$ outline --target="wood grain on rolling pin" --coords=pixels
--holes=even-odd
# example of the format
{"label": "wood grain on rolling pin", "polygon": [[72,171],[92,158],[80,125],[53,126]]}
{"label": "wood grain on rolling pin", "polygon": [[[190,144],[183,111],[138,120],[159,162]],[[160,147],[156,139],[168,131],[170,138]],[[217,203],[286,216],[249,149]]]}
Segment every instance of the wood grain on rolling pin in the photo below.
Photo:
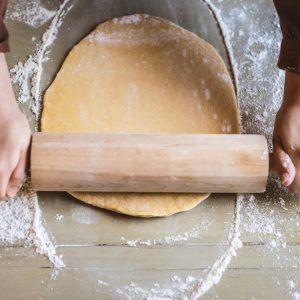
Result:
{"label": "wood grain on rolling pin", "polygon": [[263,136],[255,135],[211,135],[181,134],[177,135],[167,134],[154,135],[130,134],[50,133],[35,133],[33,137],[31,155],[31,170],[32,182],[34,189],[42,191],[139,192],[184,192],[188,193],[211,192],[231,193],[236,192],[261,192],[265,190],[269,169],[269,160],[267,142]]}

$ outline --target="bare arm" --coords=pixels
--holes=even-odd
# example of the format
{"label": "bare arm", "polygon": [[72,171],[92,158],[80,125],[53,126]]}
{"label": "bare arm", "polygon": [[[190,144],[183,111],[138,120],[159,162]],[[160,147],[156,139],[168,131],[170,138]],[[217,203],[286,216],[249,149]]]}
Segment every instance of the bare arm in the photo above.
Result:
{"label": "bare arm", "polygon": [[31,136],[31,132],[27,121],[25,117],[18,108],[12,88],[9,76],[9,73],[4,54],[0,52],[0,200],[6,196],[14,196],[21,186],[24,180],[26,171],[26,167]]}
{"label": "bare arm", "polygon": [[286,71],[284,94],[282,105],[277,114],[275,124],[273,136],[275,166],[280,176],[282,182],[285,186],[289,186],[290,191],[295,192],[300,192],[300,75],[289,71]]}
{"label": "bare arm", "polygon": [[6,110],[16,110],[17,108],[17,103],[16,103],[13,91],[11,88],[11,84],[9,74],[8,68],[6,62],[4,53],[0,53],[0,100],[1,98],[0,105],[0,113],[1,113]]}
{"label": "bare arm", "polygon": [[275,124],[273,136],[274,156],[275,165],[283,184],[288,187],[291,192],[300,192],[300,102],[300,8],[298,0],[273,0],[279,17],[283,37],[279,56],[278,67],[286,71],[285,85],[282,105],[277,114]]}

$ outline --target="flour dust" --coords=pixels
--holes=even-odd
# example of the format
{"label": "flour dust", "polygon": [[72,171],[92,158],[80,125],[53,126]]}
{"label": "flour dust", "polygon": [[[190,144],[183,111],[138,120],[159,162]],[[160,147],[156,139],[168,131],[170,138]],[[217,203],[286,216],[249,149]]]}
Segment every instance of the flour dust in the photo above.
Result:
{"label": "flour dust", "polygon": [[0,244],[7,246],[11,246],[22,243],[26,247],[34,246],[38,253],[46,256],[56,269],[60,269],[64,267],[64,264],[61,258],[57,255],[56,248],[50,239],[42,223],[41,216],[41,212],[38,203],[37,195],[32,190],[29,184],[25,184],[19,193],[13,198],[6,199],[0,202]]}
{"label": "flour dust", "polygon": [[[48,28],[43,35],[34,52],[25,62],[18,62],[10,71],[12,83],[18,85],[19,91],[17,97],[18,103],[29,103],[37,121],[39,118],[41,103],[41,89],[40,84],[43,68],[43,64],[47,59],[46,53],[57,37],[58,30],[62,23],[63,19],[72,6],[68,5],[71,0],[65,0],[57,10],[49,10],[43,7],[39,1],[32,1],[20,2],[13,4],[8,7],[7,15],[10,19],[21,22],[33,27],[39,27],[46,23],[52,19]],[[38,202],[37,194],[32,191],[30,185],[25,185],[18,195],[11,199],[7,199],[0,203],[0,214],[1,218],[0,225],[0,242],[5,245],[10,245],[23,242],[25,246],[33,246],[38,253],[46,256],[56,269],[64,268],[64,264],[61,257],[57,255],[56,248],[50,239],[43,225],[42,220],[41,211]]]}
{"label": "flour dust", "polygon": [[29,0],[25,1],[19,2],[8,1],[8,6],[6,14],[9,19],[27,24],[27,25],[32,27],[37,28],[45,24],[56,14],[56,10],[47,8],[43,5],[41,0]]}

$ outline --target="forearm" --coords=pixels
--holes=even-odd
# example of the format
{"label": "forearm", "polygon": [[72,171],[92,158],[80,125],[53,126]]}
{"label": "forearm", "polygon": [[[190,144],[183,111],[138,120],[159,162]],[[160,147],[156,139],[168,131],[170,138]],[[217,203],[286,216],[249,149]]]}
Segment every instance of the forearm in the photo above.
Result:
{"label": "forearm", "polygon": [[285,81],[284,94],[283,99],[282,106],[300,106],[300,75],[296,73],[288,71],[286,71]]}
{"label": "forearm", "polygon": [[18,108],[13,91],[11,84],[9,73],[4,54],[0,52],[0,116],[2,117],[5,115],[7,115],[12,112],[14,112],[19,109]]}

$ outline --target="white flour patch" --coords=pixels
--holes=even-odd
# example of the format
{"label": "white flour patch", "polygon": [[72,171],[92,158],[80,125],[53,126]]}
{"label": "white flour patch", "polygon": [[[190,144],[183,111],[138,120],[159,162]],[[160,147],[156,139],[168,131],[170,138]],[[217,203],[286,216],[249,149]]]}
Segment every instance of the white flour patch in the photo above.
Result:
{"label": "white flour patch", "polygon": [[54,10],[50,10],[43,6],[41,0],[28,0],[24,1],[15,2],[9,1],[8,4],[7,15],[9,19],[16,21],[22,22],[32,27],[37,28],[45,24],[55,15],[56,11]]}
{"label": "white flour patch", "polygon": [[87,206],[77,206],[73,208],[72,207],[71,212],[72,218],[78,222],[82,224],[97,224],[101,221],[99,212],[92,208]]}
{"label": "white flour patch", "polygon": [[9,199],[4,200],[0,202],[0,240],[1,244],[12,245],[17,242],[25,241],[31,233],[34,205],[32,199],[28,195],[22,191],[16,197]]}
{"label": "white flour patch", "polygon": [[110,285],[106,282],[102,280],[98,279],[97,281],[97,285],[100,286],[101,285],[103,286],[107,286]]}
{"label": "white flour patch", "polygon": [[300,292],[294,291],[296,292],[290,293],[292,297],[294,297],[295,300],[300,300]]}
{"label": "white flour patch", "polygon": [[131,15],[118,18],[114,18],[113,21],[115,24],[126,25],[132,25],[132,24],[136,25],[141,23],[144,19],[145,18],[149,17],[146,15],[134,14],[136,15]]}
{"label": "white flour patch", "polygon": [[55,247],[49,238],[43,225],[41,219],[41,212],[38,203],[37,195],[31,190],[30,186],[26,184],[18,194],[13,198],[4,200],[0,202],[0,244],[7,246],[22,242],[26,246],[34,246],[37,252],[41,254],[46,255],[55,268],[60,269],[65,266],[62,260],[56,253],[56,249]]}

